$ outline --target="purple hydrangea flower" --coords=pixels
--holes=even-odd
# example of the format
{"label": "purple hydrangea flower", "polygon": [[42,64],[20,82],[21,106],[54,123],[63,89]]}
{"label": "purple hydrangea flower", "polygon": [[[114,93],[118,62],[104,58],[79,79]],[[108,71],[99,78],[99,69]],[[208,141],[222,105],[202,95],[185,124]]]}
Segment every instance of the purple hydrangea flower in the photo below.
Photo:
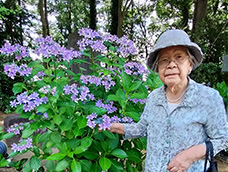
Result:
{"label": "purple hydrangea flower", "polygon": [[24,64],[20,65],[22,66],[18,66],[14,63],[10,64],[10,65],[8,64],[4,65],[4,73],[12,79],[15,79],[15,77],[17,74],[18,72],[20,76],[29,76],[31,74],[32,70],[33,69],[26,66],[28,65]]}
{"label": "purple hydrangea flower", "polygon": [[106,109],[108,112],[107,113],[109,114],[114,112],[117,111],[117,108],[113,106],[114,102],[112,101],[106,101],[109,103],[105,104],[101,101],[103,100],[99,100],[96,102],[96,106],[99,107]]}
{"label": "purple hydrangea flower", "polygon": [[145,104],[146,103],[146,99],[131,99],[129,100],[135,103],[135,104],[139,102],[141,104]]}
{"label": "purple hydrangea flower", "polygon": [[39,89],[39,92],[43,92],[41,93],[45,94],[49,93],[51,86],[49,85],[45,85],[47,86],[43,86],[43,87]]}
{"label": "purple hydrangea flower", "polygon": [[29,137],[26,141],[26,144],[21,145],[21,143],[25,140],[20,140],[19,144],[14,143],[11,145],[11,149],[15,152],[20,151],[18,152],[23,152],[21,151],[26,150],[33,147],[32,143],[32,139],[30,138]]}
{"label": "purple hydrangea flower", "polygon": [[50,58],[48,57],[54,56],[58,57],[58,61],[62,61],[65,60],[69,62],[71,60],[75,58],[77,58],[81,56],[82,54],[81,52],[75,51],[71,49],[70,50],[65,48],[66,47],[62,47],[57,43],[50,38],[52,37],[47,36],[46,38],[42,38],[42,37],[36,39],[36,44],[38,45],[34,52],[36,54],[45,58]]}
{"label": "purple hydrangea flower", "polygon": [[93,113],[87,116],[88,121],[89,120],[93,120],[91,119],[97,118],[97,114],[95,113]]}
{"label": "purple hydrangea flower", "polygon": [[84,101],[94,100],[95,98],[93,94],[91,94],[89,88],[85,86],[79,87],[78,88],[76,84],[72,84],[71,86],[68,85],[64,86],[63,91],[64,89],[64,94],[67,95],[71,95],[71,99],[76,103],[78,103],[79,100],[83,102]]}
{"label": "purple hydrangea flower", "polygon": [[56,87],[53,87],[51,91],[51,94],[54,95],[55,95],[56,91]]}
{"label": "purple hydrangea flower", "polygon": [[43,118],[48,119],[49,117],[46,111],[43,115]]}
{"label": "purple hydrangea flower", "polygon": [[23,123],[18,123],[20,124],[16,123],[12,125],[7,129],[8,134],[9,133],[14,133],[15,135],[20,134],[23,129]]}
{"label": "purple hydrangea flower", "polygon": [[128,75],[138,75],[147,74],[149,71],[141,64],[137,62],[129,62],[124,65],[125,71]]}
{"label": "purple hydrangea flower", "polygon": [[42,98],[40,98],[38,93],[35,93],[35,92],[30,95],[27,95],[27,92],[24,92],[18,95],[17,96],[15,100],[11,101],[11,104],[10,102],[11,107],[16,107],[18,105],[23,105],[23,109],[25,112],[29,112],[35,109],[35,108],[43,103],[47,104],[48,100],[46,96]]}

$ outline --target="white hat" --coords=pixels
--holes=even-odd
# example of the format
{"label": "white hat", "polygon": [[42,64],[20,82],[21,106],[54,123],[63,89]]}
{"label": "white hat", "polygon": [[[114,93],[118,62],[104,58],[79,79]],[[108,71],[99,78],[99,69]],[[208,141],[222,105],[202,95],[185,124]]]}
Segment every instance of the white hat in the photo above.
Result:
{"label": "white hat", "polygon": [[153,64],[156,62],[157,55],[159,51],[160,50],[168,47],[181,45],[187,47],[192,55],[193,55],[195,59],[193,61],[193,69],[194,69],[200,65],[202,61],[203,57],[203,54],[200,47],[195,43],[191,41],[187,33],[182,30],[174,29],[176,30],[168,30],[163,33],[159,38],[157,41],[155,46],[152,52],[150,53],[149,58],[147,63],[148,65],[152,70],[157,72],[157,65]]}

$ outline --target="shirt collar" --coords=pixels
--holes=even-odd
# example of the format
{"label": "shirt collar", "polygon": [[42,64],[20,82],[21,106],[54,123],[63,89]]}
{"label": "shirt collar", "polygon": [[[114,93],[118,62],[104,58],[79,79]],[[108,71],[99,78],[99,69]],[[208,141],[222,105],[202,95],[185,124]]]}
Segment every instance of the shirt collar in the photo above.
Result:
{"label": "shirt collar", "polygon": [[[198,101],[197,103],[198,99],[197,94],[198,90],[196,82],[191,79],[189,78],[191,77],[188,77],[189,81],[188,87],[185,94],[183,98],[183,100],[180,105],[186,106],[190,106],[191,107],[197,105]],[[159,105],[163,105],[167,104],[165,89],[165,85],[161,86],[163,87],[158,88],[158,93],[154,100],[155,102],[155,104]]]}

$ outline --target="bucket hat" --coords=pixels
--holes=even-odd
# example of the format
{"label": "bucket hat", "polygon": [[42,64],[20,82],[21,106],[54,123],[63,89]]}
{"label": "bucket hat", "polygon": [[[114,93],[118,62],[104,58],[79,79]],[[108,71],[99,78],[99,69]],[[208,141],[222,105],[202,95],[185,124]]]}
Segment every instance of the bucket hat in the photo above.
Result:
{"label": "bucket hat", "polygon": [[150,54],[147,62],[148,66],[154,71],[157,72],[157,65],[155,64],[156,62],[157,55],[159,51],[160,50],[168,47],[181,45],[187,47],[192,55],[193,55],[195,59],[193,59],[193,69],[194,69],[200,65],[202,61],[203,57],[203,54],[200,47],[195,43],[191,41],[188,35],[185,31],[177,29],[173,29],[175,30],[168,30],[163,33],[159,38],[157,41],[153,50]]}

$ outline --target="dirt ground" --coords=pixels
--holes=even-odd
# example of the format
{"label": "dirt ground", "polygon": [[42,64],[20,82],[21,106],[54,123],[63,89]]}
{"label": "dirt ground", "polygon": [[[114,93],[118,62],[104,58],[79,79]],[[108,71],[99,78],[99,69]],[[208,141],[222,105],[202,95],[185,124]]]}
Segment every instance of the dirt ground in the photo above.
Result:
{"label": "dirt ground", "polygon": [[[218,163],[218,172],[228,172],[228,162],[224,162],[219,160],[220,159],[216,159],[216,160]],[[0,128],[1,126],[3,130],[4,126],[3,128],[4,123],[4,120],[7,115],[2,112],[0,112]],[[14,169],[4,168],[0,168],[0,172],[15,172],[15,171]],[[22,158],[24,157],[20,157],[18,158]]]}

